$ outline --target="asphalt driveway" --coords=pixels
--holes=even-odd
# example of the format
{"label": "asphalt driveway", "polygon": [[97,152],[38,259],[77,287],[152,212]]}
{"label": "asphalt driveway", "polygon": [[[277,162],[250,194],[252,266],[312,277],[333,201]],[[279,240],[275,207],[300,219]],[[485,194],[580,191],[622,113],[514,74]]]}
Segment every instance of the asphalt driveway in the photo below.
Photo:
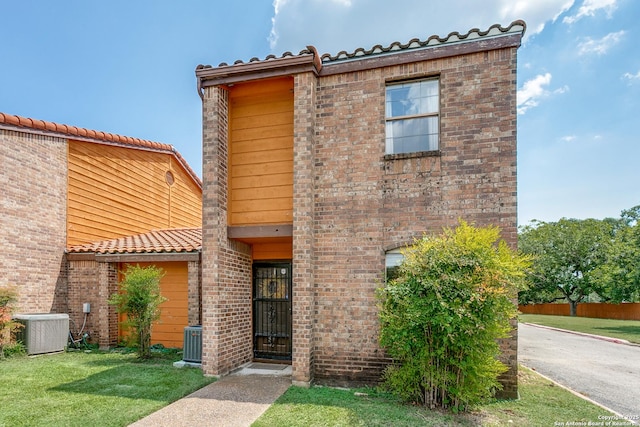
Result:
{"label": "asphalt driveway", "polygon": [[[519,328],[519,362],[532,369],[622,415],[629,417],[640,425],[640,346],[633,346],[520,323]],[[558,421],[564,421],[562,415],[558,413]]]}

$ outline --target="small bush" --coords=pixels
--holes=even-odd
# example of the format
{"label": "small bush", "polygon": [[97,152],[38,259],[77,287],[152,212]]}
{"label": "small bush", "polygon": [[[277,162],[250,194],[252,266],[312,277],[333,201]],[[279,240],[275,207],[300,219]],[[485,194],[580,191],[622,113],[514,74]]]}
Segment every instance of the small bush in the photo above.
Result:
{"label": "small bush", "polygon": [[126,319],[123,323],[131,332],[132,341],[138,345],[138,356],[144,359],[151,358],[150,344],[152,323],[160,318],[160,305],[167,299],[160,295],[160,281],[163,275],[163,270],[154,266],[144,267],[128,265],[124,273],[124,278],[120,285],[120,292],[110,296],[109,303],[116,306],[118,312],[126,314]]}
{"label": "small bush", "polygon": [[14,286],[4,285],[0,287],[0,358],[4,358],[6,354],[11,353],[10,349],[14,348],[16,344],[15,339],[15,334],[23,325],[13,320],[13,313],[15,308],[15,304],[18,300],[18,294],[16,289]]}
{"label": "small bush", "polygon": [[425,236],[403,252],[404,260],[399,269],[398,277],[386,284],[380,293],[381,344],[396,361],[385,372],[385,385],[394,393],[408,401],[418,402],[431,408],[449,408],[455,412],[465,410],[491,396],[500,386],[497,377],[507,369],[497,358],[500,349],[496,339],[507,337],[511,329],[509,321],[518,311],[513,299],[518,289],[523,286],[524,271],[529,262],[527,258],[518,255],[499,239],[500,231],[497,227],[476,228],[461,221],[457,228],[444,230],[440,236]]}

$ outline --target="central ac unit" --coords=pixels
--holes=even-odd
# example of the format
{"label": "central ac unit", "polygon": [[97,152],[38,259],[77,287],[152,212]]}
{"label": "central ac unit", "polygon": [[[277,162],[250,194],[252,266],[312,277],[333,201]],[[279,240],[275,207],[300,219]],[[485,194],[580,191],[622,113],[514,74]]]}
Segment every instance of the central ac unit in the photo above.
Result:
{"label": "central ac unit", "polygon": [[14,319],[25,326],[21,329],[18,335],[18,339],[23,342],[29,355],[56,352],[63,351],[67,345],[69,334],[69,316],[66,314],[15,314]]}
{"label": "central ac unit", "polygon": [[183,360],[186,362],[201,363],[202,359],[202,326],[187,326],[184,330],[184,339]]}

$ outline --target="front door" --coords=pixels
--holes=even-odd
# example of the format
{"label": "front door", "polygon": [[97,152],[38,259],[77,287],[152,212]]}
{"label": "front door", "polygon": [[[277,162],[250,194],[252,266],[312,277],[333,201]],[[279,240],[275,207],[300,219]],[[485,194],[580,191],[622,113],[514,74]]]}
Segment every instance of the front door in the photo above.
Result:
{"label": "front door", "polygon": [[254,357],[258,359],[268,359],[291,360],[292,350],[292,318],[291,301],[292,287],[291,262],[281,262],[277,263],[253,263],[253,305]]}

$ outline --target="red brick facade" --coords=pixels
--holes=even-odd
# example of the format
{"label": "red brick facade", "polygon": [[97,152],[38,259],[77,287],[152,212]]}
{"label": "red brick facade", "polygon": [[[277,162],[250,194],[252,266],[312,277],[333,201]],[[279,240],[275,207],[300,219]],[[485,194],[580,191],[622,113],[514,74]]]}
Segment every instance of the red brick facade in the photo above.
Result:
{"label": "red brick facade", "polygon": [[[377,381],[388,359],[378,343],[379,323],[375,293],[384,280],[385,252],[405,245],[425,233],[438,232],[462,219],[480,225],[499,225],[508,244],[516,245],[516,54],[525,25],[516,22],[507,29],[495,28],[463,42],[459,39],[399,49],[345,57],[319,57],[313,48],[292,56],[217,68],[201,67],[196,71],[203,96],[204,192],[203,209],[203,273],[204,369],[206,374],[221,375],[251,359],[251,340],[244,335],[250,327],[251,261],[244,249],[234,248],[226,233],[228,115],[227,84],[291,74],[294,80],[293,325],[293,383],[308,384],[312,381],[335,384]],[[439,126],[439,151],[385,155],[385,88],[390,82],[437,77],[440,87]],[[505,397],[517,397],[517,331],[512,338],[502,342],[503,360],[511,369],[502,377]],[[233,266],[232,274],[223,275],[224,265]],[[235,346],[235,355],[228,349]]]}
{"label": "red brick facade", "polygon": [[2,252],[0,266],[0,284],[13,284],[18,286],[19,295],[18,312],[33,313],[66,312],[66,301],[64,253],[66,245],[66,219],[67,147],[65,139],[37,134],[31,134],[0,129],[0,157],[3,169],[0,175],[0,182],[3,193],[0,202],[0,245]]}

